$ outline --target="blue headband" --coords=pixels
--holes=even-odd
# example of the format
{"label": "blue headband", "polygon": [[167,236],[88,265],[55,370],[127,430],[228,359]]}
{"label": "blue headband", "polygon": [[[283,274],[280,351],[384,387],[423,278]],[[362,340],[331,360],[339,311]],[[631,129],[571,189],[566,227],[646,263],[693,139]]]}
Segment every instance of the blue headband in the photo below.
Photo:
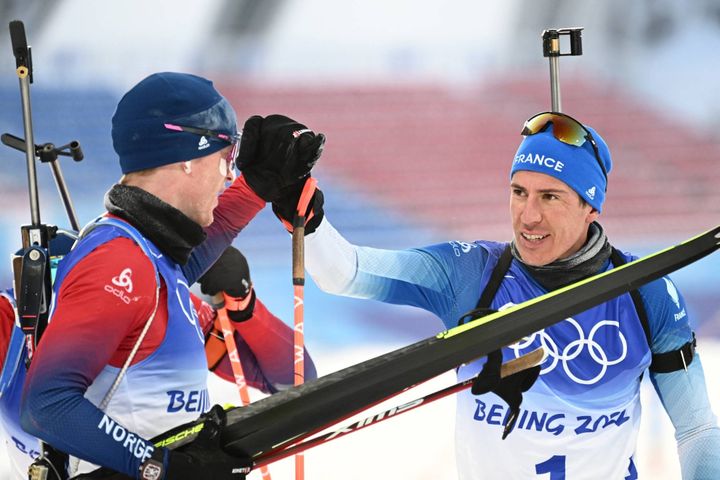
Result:
{"label": "blue headband", "polygon": [[191,74],[164,72],[150,75],[127,92],[119,102],[112,120],[112,136],[114,148],[118,155],[123,174],[193,159],[208,155],[227,147],[228,143],[220,139],[165,128],[165,123],[211,130],[233,136],[237,133],[237,122],[235,112],[229,103],[213,86],[211,81]]}
{"label": "blue headband", "polygon": [[[607,181],[595,156],[592,146],[587,142],[580,146],[566,144],[556,139],[552,133],[552,124],[543,132],[525,137],[517,151],[511,168],[510,177],[517,171],[530,171],[547,174],[560,180],[569,186],[592,207],[601,212],[605,197]],[[606,143],[592,128],[585,126],[591,133],[597,144],[600,157],[608,174],[613,166],[609,150]]]}

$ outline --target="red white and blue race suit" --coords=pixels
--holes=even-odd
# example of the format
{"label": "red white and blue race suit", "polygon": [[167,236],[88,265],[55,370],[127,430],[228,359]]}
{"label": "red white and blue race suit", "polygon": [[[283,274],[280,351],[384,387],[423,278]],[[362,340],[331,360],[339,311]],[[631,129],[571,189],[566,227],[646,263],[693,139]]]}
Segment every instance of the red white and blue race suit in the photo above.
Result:
{"label": "red white and blue race suit", "polygon": [[[207,239],[193,251],[188,262],[182,268],[130,225],[120,219],[100,220],[101,225],[89,232],[63,260],[58,267],[50,322],[28,372],[23,395],[22,427],[64,452],[133,476],[137,474],[140,465],[154,450],[148,439],[172,427],[194,419],[209,408],[207,388],[207,363],[203,347],[203,332],[187,289],[214,261],[238,233],[265,204],[239,177],[222,195],[214,212],[215,222],[206,230]],[[103,409],[99,407],[151,315],[155,319],[119,386]],[[276,385],[293,383],[286,375],[272,372],[264,386],[271,392]],[[82,463],[79,471],[91,470],[91,464]],[[289,357],[287,375],[293,374]]]}

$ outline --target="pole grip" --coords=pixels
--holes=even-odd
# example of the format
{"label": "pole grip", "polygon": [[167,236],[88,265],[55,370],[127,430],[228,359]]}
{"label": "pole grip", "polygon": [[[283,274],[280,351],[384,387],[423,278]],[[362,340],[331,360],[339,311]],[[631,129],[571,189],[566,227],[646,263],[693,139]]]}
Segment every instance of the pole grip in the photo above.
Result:
{"label": "pole grip", "polygon": [[[294,285],[304,285],[304,225],[295,225],[292,234],[292,276]],[[295,218],[304,223],[304,216]]]}
{"label": "pole grip", "polygon": [[293,272],[293,285],[304,285],[304,229],[306,218],[306,212],[317,186],[317,179],[310,177],[306,179],[301,193],[293,220],[292,243]]}

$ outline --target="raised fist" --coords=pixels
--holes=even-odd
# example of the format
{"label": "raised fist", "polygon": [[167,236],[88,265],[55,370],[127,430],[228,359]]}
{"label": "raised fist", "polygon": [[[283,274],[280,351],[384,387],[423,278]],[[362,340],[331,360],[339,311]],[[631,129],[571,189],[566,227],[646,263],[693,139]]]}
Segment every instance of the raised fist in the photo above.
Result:
{"label": "raised fist", "polygon": [[275,114],[266,117],[252,116],[244,124],[239,152],[236,162],[238,168],[243,174],[248,185],[264,200],[271,202],[277,199],[281,189],[296,183],[308,175],[322,153],[325,138],[324,134],[316,134],[304,125],[282,115]]}

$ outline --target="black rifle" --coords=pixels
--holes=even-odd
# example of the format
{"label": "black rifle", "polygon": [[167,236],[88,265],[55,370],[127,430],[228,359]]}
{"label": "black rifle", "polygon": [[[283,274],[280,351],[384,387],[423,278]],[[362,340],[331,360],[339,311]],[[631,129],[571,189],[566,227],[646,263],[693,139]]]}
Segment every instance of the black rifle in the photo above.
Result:
{"label": "black rifle", "polygon": [[[14,288],[21,328],[26,338],[26,368],[28,366],[47,326],[52,292],[50,263],[52,254],[63,254],[67,251],[51,252],[51,241],[59,236],[73,238],[74,232],[61,231],[55,226],[43,224],[40,217],[38,187],[35,163],[36,159],[49,164],[72,227],[77,233],[79,226],[58,160],[59,155],[71,156],[76,161],[82,160],[83,154],[79,143],[74,141],[57,148],[52,144],[35,145],[33,131],[30,98],[30,87],[33,77],[31,49],[27,43],[24,25],[21,21],[13,20],[9,25],[12,48],[16,61],[16,73],[19,79],[25,139],[6,133],[0,139],[7,146],[25,152],[26,159],[31,218],[31,224],[21,226],[22,248],[13,259]],[[30,478],[56,479],[61,480],[67,478],[65,466],[68,456],[41,442],[41,454],[30,468]]]}

